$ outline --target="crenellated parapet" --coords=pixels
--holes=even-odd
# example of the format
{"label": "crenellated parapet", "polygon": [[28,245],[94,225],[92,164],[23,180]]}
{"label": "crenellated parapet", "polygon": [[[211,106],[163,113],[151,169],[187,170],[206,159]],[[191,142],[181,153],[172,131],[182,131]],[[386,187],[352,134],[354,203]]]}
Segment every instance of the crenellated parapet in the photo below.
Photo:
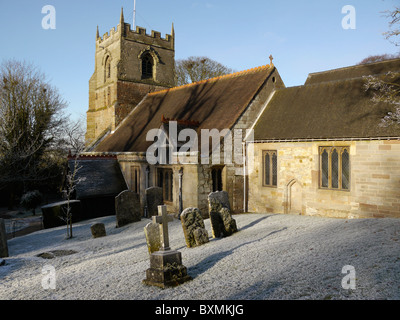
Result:
{"label": "crenellated parapet", "polygon": [[120,37],[126,40],[136,41],[151,45],[155,45],[160,47],[167,48],[174,50],[174,28],[172,24],[171,34],[166,34],[165,37],[162,37],[160,32],[152,30],[150,34],[147,33],[146,29],[136,25],[136,30],[132,30],[131,24],[121,21],[117,28],[113,27],[109,32],[104,33],[101,38],[97,30],[96,41],[98,45],[99,45],[111,38],[116,37]]}

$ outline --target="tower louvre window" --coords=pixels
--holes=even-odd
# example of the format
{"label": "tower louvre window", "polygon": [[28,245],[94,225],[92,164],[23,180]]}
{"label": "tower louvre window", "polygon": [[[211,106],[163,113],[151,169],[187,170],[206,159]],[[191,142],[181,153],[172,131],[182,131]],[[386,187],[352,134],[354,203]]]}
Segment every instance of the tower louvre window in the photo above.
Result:
{"label": "tower louvre window", "polygon": [[154,64],[152,56],[148,53],[147,53],[143,56],[142,61],[142,79],[152,79],[153,77],[153,66]]}

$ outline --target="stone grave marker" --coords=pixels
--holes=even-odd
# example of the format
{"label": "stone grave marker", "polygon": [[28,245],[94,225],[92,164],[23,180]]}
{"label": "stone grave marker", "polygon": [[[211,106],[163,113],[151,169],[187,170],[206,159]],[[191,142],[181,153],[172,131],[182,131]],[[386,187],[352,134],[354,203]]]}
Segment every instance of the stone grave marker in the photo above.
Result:
{"label": "stone grave marker", "polygon": [[190,207],[183,210],[180,216],[181,221],[186,243],[188,248],[201,245],[209,241],[208,237],[208,233],[205,227],[203,219],[200,210],[197,208]]}
{"label": "stone grave marker", "polygon": [[4,219],[0,219],[0,258],[7,257],[9,256],[7,240],[5,225]]}
{"label": "stone grave marker", "polygon": [[215,192],[211,192],[208,196],[209,207],[209,211],[218,211],[223,207],[227,208],[229,211],[231,210],[229,200],[229,196],[227,191],[217,191]]}
{"label": "stone grave marker", "polygon": [[150,222],[144,227],[144,231],[148,248],[149,254],[151,254],[154,252],[159,251],[161,247],[160,236],[159,227],[158,223]]}
{"label": "stone grave marker", "polygon": [[176,286],[192,279],[187,273],[187,268],[182,263],[181,253],[175,250],[171,250],[169,246],[168,227],[168,222],[172,221],[174,217],[168,216],[166,206],[164,205],[158,207],[159,211],[159,215],[153,217],[153,222],[159,224],[160,237],[161,247],[159,251],[153,252],[150,256],[150,268],[146,270],[146,278],[142,282],[147,285],[157,286],[163,288]]}
{"label": "stone grave marker", "polygon": [[106,236],[106,232],[104,223],[96,223],[91,226],[91,231],[93,238],[103,237]]}
{"label": "stone grave marker", "polygon": [[139,194],[129,190],[125,190],[120,193],[115,199],[116,223],[116,227],[121,227],[130,223],[140,221],[142,216],[142,212],[140,202],[140,198]]}
{"label": "stone grave marker", "polygon": [[147,217],[150,217],[158,215],[158,206],[163,205],[163,193],[162,188],[158,187],[151,187],[145,190],[146,197],[147,213]]}
{"label": "stone grave marker", "polygon": [[232,218],[230,211],[230,207],[228,193],[225,191],[216,191],[218,192],[213,192],[208,195],[209,209],[210,219],[213,237],[217,238],[229,236],[235,232],[237,232],[237,227],[235,219]]}

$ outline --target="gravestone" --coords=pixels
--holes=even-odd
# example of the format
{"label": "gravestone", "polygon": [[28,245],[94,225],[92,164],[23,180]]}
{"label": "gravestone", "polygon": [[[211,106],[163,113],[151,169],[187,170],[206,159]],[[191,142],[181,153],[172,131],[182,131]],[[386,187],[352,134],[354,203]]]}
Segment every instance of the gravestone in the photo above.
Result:
{"label": "gravestone", "polygon": [[159,215],[153,217],[153,222],[159,224],[161,247],[159,251],[153,252],[150,256],[150,268],[146,270],[146,278],[142,282],[147,285],[157,286],[163,288],[176,286],[192,279],[187,273],[187,268],[182,263],[181,253],[175,250],[171,250],[169,246],[168,227],[168,222],[172,221],[174,217],[168,216],[166,206],[159,206]]}
{"label": "gravestone", "polygon": [[106,232],[104,223],[96,223],[91,226],[91,231],[93,238],[103,237],[106,236]]}
{"label": "gravestone", "polygon": [[158,223],[150,222],[144,227],[144,231],[148,248],[149,254],[151,254],[154,252],[159,251],[161,247],[160,236],[159,227]]}
{"label": "gravestone", "polygon": [[5,225],[4,219],[0,219],[0,258],[7,257],[9,256],[8,249],[7,239]]}
{"label": "gravestone", "polygon": [[227,208],[223,207],[224,208],[221,208],[219,212],[221,216],[223,223],[226,237],[227,236],[228,236],[236,232],[237,232],[237,227],[235,219],[233,219],[231,215],[229,210]]}
{"label": "gravestone", "polygon": [[218,211],[223,207],[227,208],[230,212],[231,209],[229,201],[229,196],[227,191],[217,191],[215,192],[211,192],[208,196],[209,207],[209,211]]}
{"label": "gravestone", "polygon": [[195,241],[197,246],[199,246],[208,242],[209,242],[209,238],[207,230],[204,228],[199,228],[195,230],[194,231],[193,233]]}
{"label": "gravestone", "polygon": [[208,233],[205,227],[203,219],[200,210],[197,208],[190,207],[185,209],[181,214],[180,217],[187,247],[193,247],[201,245],[209,241],[208,237]]}
{"label": "gravestone", "polygon": [[140,198],[139,194],[129,190],[125,190],[120,193],[115,199],[116,223],[116,228],[121,227],[130,223],[140,221],[142,216],[142,212],[140,202]]}
{"label": "gravestone", "polygon": [[146,197],[147,211],[147,217],[157,216],[158,214],[158,206],[163,205],[163,193],[162,188],[158,187],[151,187],[145,190]]}
{"label": "gravestone", "polygon": [[230,207],[228,193],[225,191],[216,191],[218,192],[213,192],[208,195],[209,209],[210,219],[213,237],[217,238],[229,236],[235,232],[237,232],[237,227],[235,219],[232,218],[230,211]]}

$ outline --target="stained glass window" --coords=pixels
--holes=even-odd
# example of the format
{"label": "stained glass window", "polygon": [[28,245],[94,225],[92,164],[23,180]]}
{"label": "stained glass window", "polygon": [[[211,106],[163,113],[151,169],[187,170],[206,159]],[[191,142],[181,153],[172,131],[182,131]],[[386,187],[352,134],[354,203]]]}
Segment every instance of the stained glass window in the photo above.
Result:
{"label": "stained glass window", "polygon": [[265,156],[265,164],[264,168],[265,178],[264,184],[266,185],[270,185],[270,157],[269,153],[266,153]]}
{"label": "stained glass window", "polygon": [[273,153],[272,156],[272,185],[276,186],[277,184],[277,157],[276,153]]}
{"label": "stained glass window", "polygon": [[321,186],[325,188],[329,187],[328,186],[329,172],[329,157],[328,153],[326,149],[324,149],[321,156]]}
{"label": "stained glass window", "polygon": [[349,147],[320,147],[320,187],[324,188],[340,190],[350,190],[350,166]]}
{"label": "stained glass window", "polygon": [[338,188],[339,182],[339,157],[336,149],[333,149],[331,157],[332,175],[331,179],[332,181],[332,188]]}
{"label": "stained glass window", "polygon": [[349,154],[346,148],[343,152],[342,155],[342,189],[349,189],[350,175],[350,168],[349,164],[350,164],[349,158]]}
{"label": "stained glass window", "polygon": [[264,173],[263,184],[265,186],[277,186],[277,175],[278,171],[277,164],[277,151],[264,151],[263,154],[263,165],[264,163],[263,172]]}

